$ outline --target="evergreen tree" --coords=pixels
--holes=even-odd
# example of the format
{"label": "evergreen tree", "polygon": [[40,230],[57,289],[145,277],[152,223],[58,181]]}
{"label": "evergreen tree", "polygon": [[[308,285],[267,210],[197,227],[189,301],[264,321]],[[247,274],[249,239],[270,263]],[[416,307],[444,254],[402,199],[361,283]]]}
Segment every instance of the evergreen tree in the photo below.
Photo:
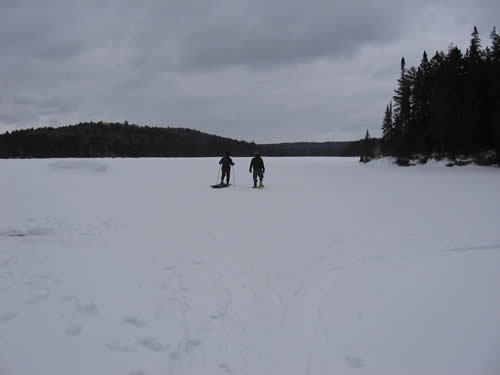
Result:
{"label": "evergreen tree", "polygon": [[470,45],[465,57],[466,70],[465,75],[466,80],[465,85],[465,100],[467,104],[464,116],[467,126],[469,134],[469,141],[474,149],[479,152],[492,139],[489,108],[488,88],[489,84],[487,74],[486,59],[483,59],[484,53],[481,49],[481,42],[477,28],[475,25],[471,37]]}
{"label": "evergreen tree", "polygon": [[373,146],[371,137],[368,130],[367,129],[365,136],[363,140],[363,153],[360,158],[360,162],[368,162],[373,156]]}
{"label": "evergreen tree", "polygon": [[490,54],[491,57],[491,61],[495,64],[500,64],[500,36],[497,34],[495,26],[490,34],[490,38],[492,41],[492,46]]}
{"label": "evergreen tree", "polygon": [[383,121],[382,127],[383,137],[383,141],[389,144],[392,140],[393,134],[393,119],[392,106],[392,102],[391,102],[387,105]]}
{"label": "evergreen tree", "polygon": [[446,121],[444,125],[445,129],[445,139],[442,141],[446,149],[453,155],[456,153],[463,153],[468,141],[469,124],[466,120],[467,117],[464,114],[465,103],[464,94],[464,79],[465,75],[463,57],[462,52],[455,46],[451,45],[445,60],[445,68],[443,72],[444,82],[444,88],[447,95],[447,100],[444,108]]}
{"label": "evergreen tree", "polygon": [[432,93],[432,76],[431,66],[426,53],[424,50],[422,59],[415,75],[413,95],[413,106],[412,110],[415,123],[415,148],[421,152],[428,153],[432,150],[432,146],[429,127],[430,125],[430,105]]}
{"label": "evergreen tree", "polygon": [[489,61],[490,70],[489,91],[489,97],[491,100],[491,107],[490,127],[491,129],[493,146],[497,154],[497,163],[500,163],[500,94],[499,90],[500,84],[500,36],[497,34],[495,26],[490,34],[491,43],[492,42]]}
{"label": "evergreen tree", "polygon": [[410,120],[410,114],[411,106],[410,102],[411,88],[407,72],[404,56],[401,60],[401,72],[400,77],[398,80],[398,87],[395,91],[395,94],[393,98],[394,102],[393,118],[394,140],[396,149],[396,153],[400,156],[408,153],[409,149],[407,141],[407,133]]}
{"label": "evergreen tree", "polygon": [[483,54],[481,50],[481,43],[479,35],[479,33],[476,26],[475,25],[473,31],[471,35],[472,37],[471,39],[469,48],[466,55],[467,55],[467,59],[471,62],[472,62],[476,63],[480,61]]}
{"label": "evergreen tree", "polygon": [[[451,44],[446,53],[439,51],[429,60],[425,51],[418,68],[407,68],[404,57],[401,61],[401,72],[393,98],[394,104],[393,112],[387,105],[382,124],[384,152],[399,156],[410,156],[416,152],[436,152],[441,155],[476,154],[481,151],[495,149],[498,153],[498,161],[500,162],[500,88],[500,37],[494,28],[490,35],[492,45],[482,50],[478,29],[474,26],[469,47],[464,56],[458,47]],[[391,113],[392,121],[388,120]]]}

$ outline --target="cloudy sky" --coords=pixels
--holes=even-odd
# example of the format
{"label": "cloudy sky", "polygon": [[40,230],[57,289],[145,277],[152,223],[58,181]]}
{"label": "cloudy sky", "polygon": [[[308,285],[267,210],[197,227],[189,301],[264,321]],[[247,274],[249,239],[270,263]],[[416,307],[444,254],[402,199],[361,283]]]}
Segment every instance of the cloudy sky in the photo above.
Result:
{"label": "cloudy sky", "polygon": [[405,56],[408,65],[418,65],[424,49],[431,55],[437,50],[446,50],[451,42],[466,51],[474,24],[478,26],[483,46],[490,45],[489,35],[494,25],[500,27],[500,2],[491,0],[421,0],[417,1],[399,0],[115,0],[0,0],[0,132],[24,127],[65,125],[86,121],[126,121],[143,125],[187,127],[224,136],[258,142],[350,140],[362,138],[366,129],[378,137],[385,107],[392,96],[398,76],[401,56]]}

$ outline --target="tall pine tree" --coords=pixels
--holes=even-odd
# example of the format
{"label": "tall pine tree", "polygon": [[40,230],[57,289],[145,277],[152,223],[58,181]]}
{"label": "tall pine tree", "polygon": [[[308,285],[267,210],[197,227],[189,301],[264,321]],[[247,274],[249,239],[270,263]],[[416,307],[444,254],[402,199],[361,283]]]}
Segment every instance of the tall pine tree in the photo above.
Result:
{"label": "tall pine tree", "polygon": [[391,143],[393,135],[394,130],[393,127],[393,117],[392,102],[390,102],[387,106],[386,108],[382,126],[383,137],[382,137],[384,142]]}
{"label": "tall pine tree", "polygon": [[394,142],[398,156],[407,156],[409,151],[407,135],[410,119],[410,109],[411,111],[410,98],[411,92],[406,67],[406,63],[404,57],[401,60],[401,70],[400,77],[398,80],[398,86],[393,97],[394,103],[393,116]]}
{"label": "tall pine tree", "polygon": [[479,151],[486,147],[491,140],[492,136],[490,121],[488,90],[488,78],[485,54],[481,49],[481,42],[478,31],[476,26],[474,26],[469,47],[465,56],[466,68],[466,99],[468,103],[465,117],[474,148]]}
{"label": "tall pine tree", "polygon": [[422,59],[415,76],[413,94],[413,105],[412,110],[415,123],[415,147],[419,152],[429,153],[432,148],[430,133],[429,129],[430,123],[430,106],[432,91],[431,65],[428,59],[426,52],[424,50]]}
{"label": "tall pine tree", "polygon": [[360,162],[367,162],[372,158],[374,153],[373,150],[373,142],[368,130],[367,129],[363,143],[363,154],[360,158]]}
{"label": "tall pine tree", "polygon": [[472,63],[478,63],[483,55],[483,54],[481,50],[481,43],[479,35],[479,33],[476,26],[475,25],[473,31],[471,35],[472,36],[469,47],[466,54],[466,58]]}
{"label": "tall pine tree", "polygon": [[500,64],[500,36],[497,34],[495,26],[490,34],[490,38],[492,41],[492,46],[490,54],[492,62],[497,65]]}
{"label": "tall pine tree", "polygon": [[493,146],[497,154],[497,163],[500,163],[500,94],[499,90],[500,84],[500,36],[497,34],[495,26],[490,34],[491,44],[489,63],[490,68],[489,70],[491,79],[489,81],[489,97],[491,100],[491,108],[490,127],[491,129]]}

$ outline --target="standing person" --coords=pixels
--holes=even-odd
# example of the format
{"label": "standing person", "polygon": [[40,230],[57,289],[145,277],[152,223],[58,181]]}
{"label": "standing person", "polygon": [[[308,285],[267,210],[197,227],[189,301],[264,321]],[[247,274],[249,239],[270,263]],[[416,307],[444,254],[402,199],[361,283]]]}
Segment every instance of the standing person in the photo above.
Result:
{"label": "standing person", "polygon": [[260,180],[259,187],[263,187],[263,181],[265,169],[264,163],[259,153],[256,153],[254,157],[251,161],[249,171],[251,174],[253,170],[253,178],[254,184],[253,188],[257,188],[257,177]]}
{"label": "standing person", "polygon": [[231,170],[231,166],[235,166],[231,158],[229,153],[226,153],[224,157],[219,161],[219,164],[222,165],[222,170],[221,185],[224,184],[224,179],[226,176],[226,185],[229,185],[230,179]]}

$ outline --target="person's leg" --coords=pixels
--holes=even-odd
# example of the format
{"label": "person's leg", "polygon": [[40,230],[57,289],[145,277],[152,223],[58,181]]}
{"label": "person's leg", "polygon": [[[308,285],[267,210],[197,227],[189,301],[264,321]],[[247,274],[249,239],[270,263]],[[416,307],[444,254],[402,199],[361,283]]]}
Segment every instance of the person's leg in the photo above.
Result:
{"label": "person's leg", "polygon": [[257,180],[258,174],[256,170],[254,168],[253,173],[253,177],[254,187],[258,186],[257,185]]}
{"label": "person's leg", "polygon": [[223,168],[222,173],[221,182],[219,183],[223,184],[224,182],[224,181],[226,174],[226,170],[224,169]]}
{"label": "person's leg", "polygon": [[260,185],[263,185],[263,181],[264,175],[262,171],[259,172]]}
{"label": "person's leg", "polygon": [[231,172],[230,169],[229,169],[226,174],[226,184],[228,184],[229,186],[230,180],[230,176]]}

